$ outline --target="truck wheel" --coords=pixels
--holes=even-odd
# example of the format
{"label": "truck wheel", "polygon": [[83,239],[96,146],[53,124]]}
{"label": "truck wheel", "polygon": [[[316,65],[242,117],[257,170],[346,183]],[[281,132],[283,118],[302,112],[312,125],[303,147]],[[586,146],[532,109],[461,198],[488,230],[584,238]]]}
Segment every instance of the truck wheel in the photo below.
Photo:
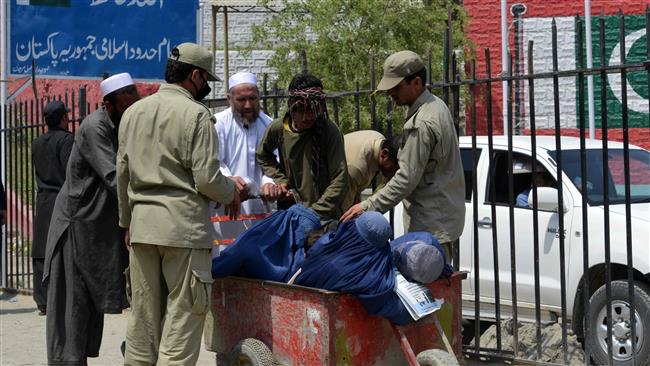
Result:
{"label": "truck wheel", "polygon": [[[612,333],[613,364],[622,365],[632,365],[631,318],[627,281],[613,281],[611,285]],[[590,300],[589,333],[585,335],[585,341],[589,344],[593,359],[596,364],[608,364],[607,310],[606,288],[604,284],[593,294]],[[636,344],[637,350],[635,358],[637,365],[650,365],[650,288],[646,283],[635,282],[634,298],[636,327]]]}
{"label": "truck wheel", "polygon": [[266,345],[259,340],[252,338],[247,338],[238,343],[233,349],[230,354],[230,365],[237,366],[273,366],[276,364],[272,353]]}
{"label": "truck wheel", "polygon": [[458,366],[459,364],[457,360],[454,355],[449,354],[449,353],[439,349],[431,349],[420,352],[417,356],[417,360],[420,366]]}

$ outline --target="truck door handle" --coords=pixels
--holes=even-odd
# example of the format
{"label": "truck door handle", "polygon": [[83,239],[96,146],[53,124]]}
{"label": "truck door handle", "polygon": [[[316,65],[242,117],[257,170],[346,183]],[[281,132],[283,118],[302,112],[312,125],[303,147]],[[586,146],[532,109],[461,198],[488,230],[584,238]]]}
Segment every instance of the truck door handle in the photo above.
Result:
{"label": "truck door handle", "polygon": [[478,226],[484,228],[490,228],[492,227],[492,223],[490,218],[488,217],[484,217],[484,218],[478,221]]}

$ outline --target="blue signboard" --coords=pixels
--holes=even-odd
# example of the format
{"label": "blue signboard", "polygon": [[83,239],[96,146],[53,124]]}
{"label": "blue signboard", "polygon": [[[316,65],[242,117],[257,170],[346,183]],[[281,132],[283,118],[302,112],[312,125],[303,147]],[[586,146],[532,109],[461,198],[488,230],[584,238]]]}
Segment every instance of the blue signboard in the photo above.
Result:
{"label": "blue signboard", "polygon": [[163,80],[166,60],[172,49],[180,43],[189,41],[196,42],[197,34],[196,24],[198,0],[11,0],[10,12],[9,71],[12,76],[31,75],[35,63],[36,75],[60,78],[100,78],[104,73],[113,74],[127,71],[136,79]]}

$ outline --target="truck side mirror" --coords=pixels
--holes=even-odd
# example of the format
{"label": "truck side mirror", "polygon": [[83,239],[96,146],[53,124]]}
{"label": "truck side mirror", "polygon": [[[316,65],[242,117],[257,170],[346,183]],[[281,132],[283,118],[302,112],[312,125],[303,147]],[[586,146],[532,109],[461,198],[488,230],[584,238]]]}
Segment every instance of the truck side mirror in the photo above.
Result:
{"label": "truck side mirror", "polygon": [[[538,203],[538,209],[541,210],[554,212],[558,212],[559,207],[558,198],[558,192],[556,188],[550,187],[537,187]],[[529,207],[533,208],[533,194],[532,189],[528,197],[528,203]],[[568,212],[569,208],[566,198],[564,198],[563,207],[564,213]]]}

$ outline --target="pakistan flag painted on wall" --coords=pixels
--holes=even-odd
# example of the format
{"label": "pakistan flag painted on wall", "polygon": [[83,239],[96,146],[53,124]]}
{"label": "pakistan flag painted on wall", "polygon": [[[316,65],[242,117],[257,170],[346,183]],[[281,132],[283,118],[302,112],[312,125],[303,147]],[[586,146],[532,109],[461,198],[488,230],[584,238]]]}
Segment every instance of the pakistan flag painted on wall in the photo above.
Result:
{"label": "pakistan flag painted on wall", "polygon": [[[607,124],[609,128],[622,128],[622,92],[621,75],[617,73],[607,75],[605,88],[603,88],[600,75],[594,75],[594,98],[595,122],[597,127],[601,127],[602,99],[602,92],[606,91]],[[628,121],[630,127],[650,127],[648,76],[647,71],[641,72],[628,72],[627,79]],[[619,16],[606,16],[605,21],[605,35],[604,60],[601,60],[600,52],[600,34],[599,17],[592,17],[592,46],[593,64],[595,68],[602,64],[610,66],[621,64],[621,58],[619,28]],[[631,64],[644,62],[648,59],[647,42],[647,36],[645,26],[645,17],[641,15],[625,15],[625,41],[626,63]],[[587,113],[587,78],[585,77],[584,85],[585,97],[585,113]],[[579,46],[576,38],[576,65],[580,65],[580,61],[577,57],[577,50]],[[586,42],[583,40],[583,54],[586,58]],[[585,27],[583,22],[583,34],[585,34]],[[576,106],[578,106],[578,100],[576,94]],[[587,65],[586,59],[583,64]]]}

